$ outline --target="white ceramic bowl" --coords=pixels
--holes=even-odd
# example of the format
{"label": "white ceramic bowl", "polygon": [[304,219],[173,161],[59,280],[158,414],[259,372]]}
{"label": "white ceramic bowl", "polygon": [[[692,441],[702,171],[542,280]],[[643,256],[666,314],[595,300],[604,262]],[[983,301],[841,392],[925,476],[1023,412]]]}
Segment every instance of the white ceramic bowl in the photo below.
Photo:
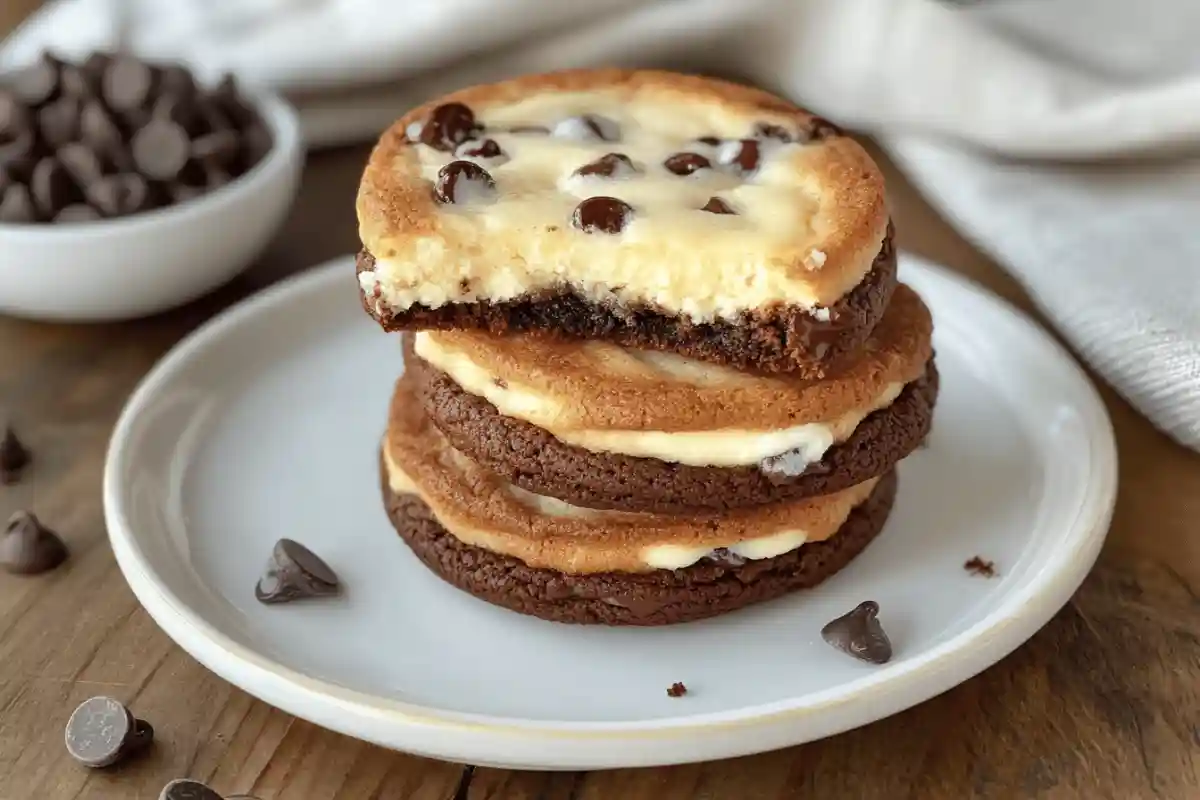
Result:
{"label": "white ceramic bowl", "polygon": [[274,144],[268,155],[255,167],[226,186],[192,201],[112,220],[60,225],[0,225],[0,313],[40,320],[86,322],[134,318],[169,309],[206,294],[239,274],[260,254],[284,220],[295,194],[303,156],[299,125],[294,109],[273,95],[250,95],[272,133]]}

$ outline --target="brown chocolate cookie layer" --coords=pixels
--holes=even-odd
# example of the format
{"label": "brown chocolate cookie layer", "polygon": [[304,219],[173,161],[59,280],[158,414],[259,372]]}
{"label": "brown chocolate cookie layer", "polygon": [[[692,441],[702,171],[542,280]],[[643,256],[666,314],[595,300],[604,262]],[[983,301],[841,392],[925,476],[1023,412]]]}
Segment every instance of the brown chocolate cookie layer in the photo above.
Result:
{"label": "brown chocolate cookie layer", "polygon": [[[866,340],[884,312],[897,283],[896,258],[890,225],[882,248],[865,278],[850,292],[828,308],[828,320],[818,319],[810,310],[788,306],[746,315],[736,322],[721,321],[699,324],[678,316],[668,316],[651,309],[638,309],[593,303],[571,293],[536,295],[503,302],[450,303],[434,309],[418,305],[400,313],[383,309],[377,299],[363,295],[363,306],[386,330],[457,329],[484,329],[499,334],[520,332],[612,341],[628,347],[672,352],[703,361],[769,372],[793,372],[821,378],[847,356],[852,356]],[[374,269],[374,256],[365,250],[358,253],[357,268],[360,273]]]}
{"label": "brown chocolate cookie layer", "polygon": [[939,384],[937,369],[931,360],[923,377],[907,386],[892,404],[865,417],[846,441],[833,445],[821,459],[796,476],[771,475],[756,466],[732,467],[693,466],[611,453],[594,452],[566,443],[530,423],[500,414],[488,400],[467,392],[406,348],[406,369],[417,382],[418,395],[427,414],[452,445],[489,470],[523,489],[589,508],[672,513],[730,509],[833,493],[886,473],[925,439],[930,427]]}
{"label": "brown chocolate cookie layer", "polygon": [[385,473],[382,483],[387,513],[397,531],[426,566],[445,581],[481,599],[518,612],[553,621],[570,623],[645,626],[670,624],[711,617],[816,585],[846,566],[881,531],[893,504],[897,482],[894,472],[882,479],[867,500],[854,509],[836,535],[826,541],[811,543],[770,559],[721,561],[706,559],[688,568],[641,573],[608,573],[569,575],[550,570],[530,568],[518,559],[464,544],[444,530],[418,497],[391,491]]}

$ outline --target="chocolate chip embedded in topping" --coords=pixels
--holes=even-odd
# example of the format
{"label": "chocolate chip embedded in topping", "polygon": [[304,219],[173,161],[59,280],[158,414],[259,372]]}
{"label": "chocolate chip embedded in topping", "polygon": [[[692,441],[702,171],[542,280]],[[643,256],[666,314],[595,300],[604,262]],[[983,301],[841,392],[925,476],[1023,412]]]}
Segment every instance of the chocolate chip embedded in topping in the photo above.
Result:
{"label": "chocolate chip embedded in topping", "polygon": [[504,153],[495,140],[490,138],[479,140],[469,140],[461,144],[456,151],[456,156],[486,159],[493,159],[503,157]]}
{"label": "chocolate chip embedded in topping", "polygon": [[0,485],[11,485],[16,483],[24,470],[32,460],[32,455],[28,448],[20,440],[11,426],[6,426],[3,436],[0,440]]}
{"label": "chocolate chip embedded in topping", "polygon": [[579,203],[573,214],[573,223],[576,228],[588,233],[599,232],[613,234],[621,232],[626,226],[633,215],[634,209],[628,204],[616,198],[601,196],[588,198]]}
{"label": "chocolate chip embedded in topping", "polygon": [[420,142],[440,151],[453,152],[456,146],[467,140],[480,128],[471,109],[462,103],[454,102],[438,106],[433,110],[424,124],[420,134]]}
{"label": "chocolate chip embedded in topping", "polygon": [[584,177],[592,176],[610,178],[617,178],[635,174],[639,171],[629,157],[620,153],[609,153],[576,169],[574,175]]}
{"label": "chocolate chip embedded in topping", "polygon": [[0,200],[0,223],[32,223],[37,221],[38,217],[34,203],[27,187],[20,184],[13,184],[6,188]]}
{"label": "chocolate chip embedded in topping", "polygon": [[176,779],[167,784],[160,793],[159,800],[222,800],[221,796],[203,783],[187,779]]}
{"label": "chocolate chip embedded in topping", "polygon": [[149,122],[134,135],[131,144],[133,158],[139,172],[153,180],[168,181],[174,179],[184,167],[188,160],[190,144],[187,134],[179,125],[166,120],[154,119]]}
{"label": "chocolate chip embedded in topping", "polygon": [[544,126],[536,125],[518,125],[507,129],[508,132],[514,134],[527,134],[546,135],[550,134],[550,129]]}
{"label": "chocolate chip embedded in topping", "polygon": [[620,137],[620,129],[617,123],[607,118],[596,115],[582,115],[561,120],[555,124],[552,130],[552,134],[557,137],[582,141],[618,141]]}
{"label": "chocolate chip embedded in topping", "polygon": [[143,720],[136,719],[124,705],[113,698],[101,696],[90,698],[78,706],[69,719],[65,731],[65,744],[70,755],[82,765],[92,768],[102,768],[110,766],[143,750],[151,744],[153,739],[153,727]]}
{"label": "chocolate chip embedded in topping", "polygon": [[48,219],[54,217],[63,207],[82,199],[82,193],[71,178],[62,164],[53,157],[45,157],[38,162],[33,171],[30,183],[30,190],[34,204],[41,216]]}
{"label": "chocolate chip embedded in topping", "polygon": [[67,559],[68,553],[65,543],[52,531],[44,527],[33,513],[20,511],[10,517],[3,534],[0,534],[0,567],[11,574],[30,575],[39,574],[56,568]]}
{"label": "chocolate chip embedded in topping", "polygon": [[106,217],[116,217],[135,213],[149,207],[149,186],[143,177],[135,173],[120,173],[103,177],[91,184],[87,190],[88,200]]}
{"label": "chocolate chip embedded in topping", "polygon": [[255,588],[255,596],[261,602],[268,604],[282,603],[302,599],[337,595],[340,590],[338,578],[331,568],[311,550],[292,540],[284,538],[278,541],[274,547],[265,572]]}
{"label": "chocolate chip embedded in topping", "polygon": [[760,122],[754,128],[753,137],[761,139],[774,139],[784,143],[790,143],[795,141],[795,137],[785,128],[779,125],[768,123]]}
{"label": "chocolate chip embedded in topping", "polygon": [[714,136],[703,136],[705,137],[700,137],[696,140],[698,143],[713,147],[715,147],[721,144],[721,139]]}
{"label": "chocolate chip embedded in topping", "polygon": [[701,210],[716,214],[735,215],[737,213],[726,201],[719,197],[714,196],[709,199],[707,203],[703,206]]}
{"label": "chocolate chip embedded in topping", "polygon": [[699,170],[711,168],[711,161],[704,156],[693,152],[681,152],[668,157],[664,162],[664,167],[674,174],[682,176],[690,175]]}
{"label": "chocolate chip embedded in topping", "polygon": [[732,167],[741,173],[747,175],[755,171],[759,166],[761,154],[759,142],[752,139],[730,141],[723,143],[718,150],[717,159],[719,164]]}
{"label": "chocolate chip embedded in topping", "polygon": [[60,73],[61,61],[46,53],[33,65],[20,71],[12,81],[12,89],[22,101],[31,106],[39,106],[55,98],[60,90]]}
{"label": "chocolate chip embedded in topping", "polygon": [[439,170],[435,187],[436,200],[444,204],[463,204],[485,200],[493,196],[495,189],[494,179],[485,169],[470,161],[457,160],[447,164]]}
{"label": "chocolate chip embedded in topping", "polygon": [[111,61],[105,70],[102,81],[102,94],[109,107],[116,111],[122,112],[144,107],[148,104],[154,90],[154,73],[148,65],[130,56],[118,56]]}
{"label": "chocolate chip embedded in topping", "polygon": [[858,659],[876,664],[886,663],[892,657],[892,646],[877,617],[879,610],[878,604],[873,601],[865,601],[848,613],[829,622],[822,629],[821,633],[824,640],[832,646]]}

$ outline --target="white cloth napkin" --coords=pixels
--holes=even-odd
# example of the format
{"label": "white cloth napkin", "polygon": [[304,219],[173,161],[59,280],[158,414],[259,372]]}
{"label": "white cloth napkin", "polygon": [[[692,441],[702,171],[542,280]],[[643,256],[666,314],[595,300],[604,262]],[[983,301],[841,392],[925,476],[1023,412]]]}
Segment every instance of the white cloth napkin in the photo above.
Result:
{"label": "white cloth napkin", "polygon": [[405,108],[437,92],[522,72],[598,64],[678,67],[745,78],[780,92],[844,124],[876,134],[918,186],[959,229],[1013,273],[1072,345],[1110,383],[1161,428],[1186,445],[1200,450],[1200,50],[1193,41],[1200,26],[1200,4],[1192,0],[611,0],[405,0],[57,0],[37,15],[0,48],[0,68],[24,62],[48,45],[70,55],[111,43],[118,30],[144,55],[183,59],[207,74],[232,69],[248,82],[269,85],[298,99],[311,143],[327,144],[371,137]]}

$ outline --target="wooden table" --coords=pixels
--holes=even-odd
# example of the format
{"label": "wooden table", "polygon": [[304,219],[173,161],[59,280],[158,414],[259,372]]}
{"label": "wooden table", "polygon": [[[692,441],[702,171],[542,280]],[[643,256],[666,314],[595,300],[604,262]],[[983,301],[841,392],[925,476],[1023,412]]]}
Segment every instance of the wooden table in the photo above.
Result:
{"label": "wooden table", "polygon": [[[0,417],[7,413],[36,452],[36,465],[18,487],[0,489],[0,521],[19,508],[32,508],[65,536],[73,555],[66,568],[34,579],[0,575],[0,800],[65,800],[69,798],[154,798],[171,777],[196,776],[224,793],[247,792],[266,800],[520,799],[851,798],[958,800],[965,798],[1199,798],[1200,783],[1200,458],[1165,439],[1110,391],[1102,389],[1118,434],[1122,486],[1109,542],[1098,565],[1072,602],[1026,645],[979,677],[913,710],[825,741],[753,757],[674,768],[551,774],[464,768],[386,751],[315,727],[258,702],[208,672],[165,637],[138,605],[111,558],[102,520],[100,481],[105,445],[118,412],[137,380],[181,337],[225,305],[289,273],[356,248],[352,199],[365,147],[314,155],[288,226],[255,269],[215,296],[164,316],[125,324],[81,327],[41,325],[0,318]],[[62,744],[63,725],[77,702],[100,692],[118,697],[155,725],[157,745],[150,755],[112,773],[89,772],[71,763]],[[893,170],[888,172],[901,246],[960,270],[1028,310],[1031,304],[1014,282],[954,233]]]}

